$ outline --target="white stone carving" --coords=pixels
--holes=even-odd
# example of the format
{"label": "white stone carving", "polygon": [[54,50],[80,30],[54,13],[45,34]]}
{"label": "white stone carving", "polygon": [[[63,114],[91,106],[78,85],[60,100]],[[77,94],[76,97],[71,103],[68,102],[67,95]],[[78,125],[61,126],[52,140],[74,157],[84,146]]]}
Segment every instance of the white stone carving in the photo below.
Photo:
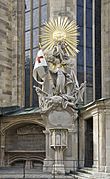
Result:
{"label": "white stone carving", "polygon": [[51,137],[51,148],[55,150],[55,162],[53,166],[53,171],[51,172],[59,174],[64,174],[65,172],[63,160],[63,153],[64,151],[67,147],[67,141],[68,129],[66,129],[59,127],[61,128],[56,128],[50,129]]}
{"label": "white stone carving", "polygon": [[46,53],[45,58],[47,62],[48,68],[47,72],[43,78],[43,82],[41,86],[41,88],[37,87],[34,86],[36,91],[39,96],[39,103],[42,110],[48,110],[53,107],[55,107],[59,105],[63,105],[61,106],[66,109],[68,105],[69,106],[72,106],[70,107],[75,108],[76,105],[80,100],[83,101],[83,94],[86,86],[86,82],[82,83],[79,87],[79,84],[75,73],[73,64],[72,59],[69,58],[66,53],[64,48],[65,44],[63,42],[56,45],[55,44],[53,51],[51,52]]}

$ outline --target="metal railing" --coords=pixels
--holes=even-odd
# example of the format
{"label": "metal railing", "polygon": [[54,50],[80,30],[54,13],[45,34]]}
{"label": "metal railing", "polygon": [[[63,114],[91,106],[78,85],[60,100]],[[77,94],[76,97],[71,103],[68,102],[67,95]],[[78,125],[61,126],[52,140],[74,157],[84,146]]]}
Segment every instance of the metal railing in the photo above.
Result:
{"label": "metal railing", "polygon": [[[62,166],[56,165],[63,162],[64,165],[65,173],[63,173],[64,176],[65,174],[65,178],[67,176],[73,176],[75,179],[77,174],[80,170],[81,169],[85,167],[91,168],[92,168],[92,163],[96,162],[95,163],[97,166],[98,162],[97,160],[93,161],[89,160],[87,161],[86,159],[86,164],[88,161],[88,167],[87,165],[85,166],[85,161],[83,160],[77,161],[79,160],[62,160],[64,161],[56,160],[58,161],[52,160],[47,160],[48,165],[47,163],[45,167],[47,168],[47,172],[47,173],[51,173],[52,174],[52,178],[50,179],[54,179],[59,175],[61,175],[63,174],[59,172],[60,171],[56,169],[59,169],[60,166],[60,170]],[[35,169],[34,167],[33,173],[31,168],[30,171],[28,168],[28,171],[25,167],[25,163],[24,162],[23,171],[23,179],[31,172],[32,174],[37,174],[37,173],[39,166]],[[43,166],[42,167],[42,171],[39,172],[42,173],[43,173]],[[36,173],[34,173],[35,171],[36,169]],[[45,174],[46,172],[46,171],[44,172]],[[48,170],[49,167],[49,172]]]}
{"label": "metal railing", "polygon": [[[83,160],[77,161],[79,160],[62,160],[64,161],[56,160],[58,161],[52,160],[46,160],[47,163],[43,165],[43,162],[41,167],[41,165],[39,165],[29,169],[26,165],[26,163],[24,160],[22,167],[5,167],[0,168],[0,175],[3,172],[8,175],[13,177],[10,178],[15,178],[16,175],[20,176],[20,178],[26,179],[28,177],[33,175],[35,176],[40,175],[38,176],[44,175],[44,177],[49,176],[49,179],[57,179],[57,177],[58,175],[65,176],[65,178],[71,176],[75,179],[77,179],[77,175],[80,170],[80,169],[85,167],[85,161]],[[88,168],[90,163],[91,167],[92,169],[92,163],[98,164],[98,160],[94,161],[87,160],[86,163],[86,165],[88,161]],[[43,170],[45,167],[45,171]],[[64,172],[62,172],[63,170],[64,168]],[[17,176],[16,178],[18,178]],[[61,164],[63,165],[60,165]],[[87,165],[86,166],[87,168]]]}

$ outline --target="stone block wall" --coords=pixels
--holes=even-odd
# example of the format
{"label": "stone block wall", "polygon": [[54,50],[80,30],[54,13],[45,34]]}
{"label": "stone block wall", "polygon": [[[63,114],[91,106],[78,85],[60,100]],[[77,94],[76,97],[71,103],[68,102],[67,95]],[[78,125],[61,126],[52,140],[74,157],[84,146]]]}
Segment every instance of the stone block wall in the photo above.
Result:
{"label": "stone block wall", "polygon": [[4,105],[5,104],[9,105],[11,102],[11,97],[12,93],[11,88],[11,84],[12,66],[12,45],[11,38],[12,40],[12,35],[11,30],[12,32],[11,21],[11,6],[8,5],[11,4],[11,0],[7,1],[6,0],[4,1],[0,0],[0,34],[0,42],[1,40],[0,47],[0,106]]}
{"label": "stone block wall", "polygon": [[22,50],[21,39],[22,41],[23,31],[22,29],[23,25],[23,20],[22,22],[23,16],[23,9],[22,11],[23,5],[23,1],[19,0],[20,1],[8,0],[0,0],[0,107],[16,105],[21,106],[23,105],[22,91],[23,77],[23,67]]}
{"label": "stone block wall", "polygon": [[49,2],[48,0],[49,6],[49,16],[50,18],[54,18],[60,16],[66,16],[70,19],[72,19],[70,20],[76,19],[76,0],[59,0],[61,1],[57,0],[50,0]]}
{"label": "stone block wall", "polygon": [[101,34],[101,45],[102,43],[101,50],[101,54],[102,62],[101,60],[102,66],[102,97],[107,98],[105,97],[110,97],[110,17],[109,19],[110,15],[110,0],[104,0],[106,1],[102,1],[101,8],[102,6],[101,13],[101,27],[102,25]]}

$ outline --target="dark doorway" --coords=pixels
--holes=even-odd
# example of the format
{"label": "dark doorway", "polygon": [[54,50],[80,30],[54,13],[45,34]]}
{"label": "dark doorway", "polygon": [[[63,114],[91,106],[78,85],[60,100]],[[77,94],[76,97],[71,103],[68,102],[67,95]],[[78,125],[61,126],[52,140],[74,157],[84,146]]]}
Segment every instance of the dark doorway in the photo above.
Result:
{"label": "dark doorway", "polygon": [[85,167],[92,167],[93,163],[93,119],[91,118],[87,120],[85,120]]}

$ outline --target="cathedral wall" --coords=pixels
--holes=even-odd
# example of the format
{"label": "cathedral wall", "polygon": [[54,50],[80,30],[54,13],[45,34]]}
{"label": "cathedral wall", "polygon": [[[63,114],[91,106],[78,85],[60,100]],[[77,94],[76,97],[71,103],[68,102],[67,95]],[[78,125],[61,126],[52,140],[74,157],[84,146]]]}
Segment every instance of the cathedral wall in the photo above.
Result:
{"label": "cathedral wall", "polygon": [[110,17],[109,19],[110,15],[110,0],[106,0],[104,1],[102,0],[101,18],[101,42],[102,46],[101,47],[101,54],[102,58],[101,56],[102,62],[102,97],[110,97]]}
{"label": "cathedral wall", "polygon": [[11,85],[12,77],[11,79],[12,73],[12,28],[11,24],[12,18],[11,14],[12,8],[11,0],[10,0],[7,2],[6,0],[4,1],[0,0],[0,9],[1,7],[0,14],[0,42],[1,40],[0,47],[0,100],[1,106],[8,105],[12,104],[11,103],[12,89],[12,83]]}
{"label": "cathedral wall", "polygon": [[0,76],[0,105],[1,107],[8,106],[16,105],[20,106],[23,105],[22,100],[22,88],[23,68],[22,49],[21,43],[22,35],[22,29],[21,31],[22,25],[22,14],[23,12],[21,8],[23,7],[21,3],[23,3],[23,1],[3,0],[5,1],[0,0],[0,27]]}
{"label": "cathedral wall", "polygon": [[75,1],[73,0],[59,0],[61,1],[57,0],[52,0],[50,1],[49,2],[49,16],[50,18],[54,18],[60,16],[66,16],[70,18],[72,21],[72,19],[76,19],[76,0]]}
{"label": "cathedral wall", "polygon": [[[0,148],[0,162],[1,160],[1,146]],[[0,134],[0,147],[1,145],[1,132]],[[0,131],[1,129],[1,123],[0,125]],[[1,166],[1,162],[0,164]]]}

